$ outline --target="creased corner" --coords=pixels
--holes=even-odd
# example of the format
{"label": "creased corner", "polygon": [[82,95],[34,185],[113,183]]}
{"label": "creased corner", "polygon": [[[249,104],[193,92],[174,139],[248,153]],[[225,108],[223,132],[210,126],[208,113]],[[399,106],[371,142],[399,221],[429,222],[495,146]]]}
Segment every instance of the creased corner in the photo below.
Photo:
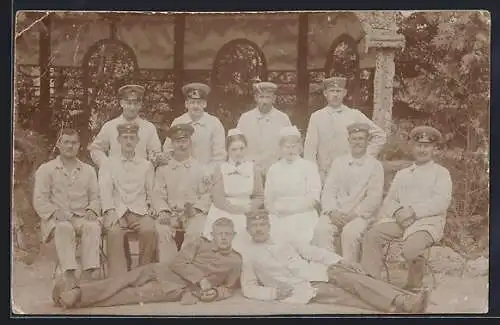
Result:
{"label": "creased corner", "polygon": [[45,12],[45,14],[41,17],[37,19],[32,23],[28,26],[19,32],[15,34],[15,40],[16,40],[29,30],[33,28],[33,27],[44,19],[48,16],[49,16],[50,12]]}

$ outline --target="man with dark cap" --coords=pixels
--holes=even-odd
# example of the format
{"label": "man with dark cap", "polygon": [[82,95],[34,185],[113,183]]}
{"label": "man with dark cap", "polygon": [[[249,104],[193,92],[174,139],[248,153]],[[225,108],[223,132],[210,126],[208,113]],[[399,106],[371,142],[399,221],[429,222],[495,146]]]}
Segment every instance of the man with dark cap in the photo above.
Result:
{"label": "man with dark cap", "polygon": [[266,173],[270,166],[279,159],[279,143],[280,137],[279,133],[282,128],[287,126],[291,126],[291,122],[288,115],[274,107],[274,103],[276,99],[276,93],[278,86],[271,82],[261,82],[254,84],[256,107],[249,111],[242,114],[238,121],[237,128],[243,132],[248,142],[247,148],[249,157],[263,173]]}
{"label": "man with dark cap", "polygon": [[169,262],[175,255],[177,251],[175,237],[176,231],[185,231],[184,236],[183,246],[200,237],[205,223],[206,215],[211,204],[210,189],[210,177],[207,167],[191,156],[191,138],[195,129],[189,124],[176,124],[169,129],[167,135],[171,141],[171,146],[173,147],[172,158],[167,165],[157,167],[153,195],[153,205],[159,215],[156,227],[158,232],[159,240],[159,256],[160,262]]}
{"label": "man with dark cap", "polygon": [[[313,243],[323,248],[338,252],[345,259],[355,262],[359,262],[362,236],[372,221],[375,213],[379,207],[382,200],[384,181],[384,170],[381,162],[371,155],[367,155],[367,150],[370,126],[365,123],[353,123],[347,127],[349,136],[350,153],[335,159],[331,166],[323,188],[321,200],[323,210],[316,228]],[[340,235],[341,250],[334,244]]]}
{"label": "man with dark cap", "polygon": [[139,125],[134,123],[117,124],[118,143],[122,146],[120,156],[113,156],[104,161],[99,171],[99,179],[102,207],[104,215],[104,228],[106,233],[109,276],[114,277],[126,272],[128,268],[127,257],[128,252],[125,251],[124,240],[127,231],[133,230],[138,233],[139,243],[139,264],[144,265],[156,261],[157,241],[157,235],[155,227],[156,214],[152,206],[151,198],[153,189],[154,175],[154,168],[151,162],[136,154],[136,147],[139,141]]}
{"label": "man with dark cap", "polygon": [[[186,98],[185,105],[187,112],[174,120],[171,126],[178,124],[190,124],[194,129],[194,133],[192,137],[192,151],[193,157],[201,163],[207,165],[212,172],[216,165],[226,159],[225,138],[225,130],[220,120],[214,116],[205,112],[207,105],[207,98],[210,92],[210,87],[202,83],[191,83],[182,87],[182,91]],[[168,153],[171,149],[171,143],[168,137],[163,146],[163,151]]]}
{"label": "man with dark cap", "polygon": [[[142,107],[142,102],[145,90],[143,86],[130,84],[119,88],[118,95],[120,98],[120,105],[123,110],[122,114],[118,117],[105,123],[93,141],[88,147],[92,159],[99,168],[103,161],[112,156],[120,156],[121,150],[121,146],[118,141],[117,125],[125,123],[135,123],[139,126],[138,139],[139,140],[135,149],[137,157],[154,160],[160,156],[161,150],[161,145],[156,128],[154,124],[138,116],[139,111]],[[157,161],[153,161],[156,165]]]}
{"label": "man with dark cap", "polygon": [[155,263],[140,267],[126,273],[122,277],[108,278],[104,280],[85,283],[61,290],[56,286],[54,290],[54,299],[65,308],[99,307],[158,302],[168,302],[179,301],[183,304],[194,304],[199,301],[206,302],[218,301],[231,297],[240,276],[241,268],[241,256],[232,249],[232,240],[234,236],[234,224],[229,218],[219,218],[213,223],[212,230],[213,241],[209,241],[203,238],[199,238],[182,249],[170,263]]}
{"label": "man with dark cap", "polygon": [[379,220],[365,235],[362,251],[363,253],[361,263],[368,274],[376,278],[380,278],[383,264],[383,247],[390,241],[403,238],[403,249],[402,254],[409,264],[408,280],[405,288],[412,290],[421,289],[424,275],[425,259],[423,255],[424,251],[442,238],[446,219],[446,213],[451,201],[452,189],[452,182],[449,171],[444,167],[436,163],[433,159],[437,146],[442,140],[441,134],[437,129],[427,126],[420,126],[413,129],[410,134],[414,164],[397,172],[379,212]]}
{"label": "man with dark cap", "polygon": [[333,77],[324,79],[323,84],[324,89],[323,93],[327,101],[327,106],[315,112],[311,115],[306,135],[304,147],[304,158],[308,159],[318,164],[319,169],[322,182],[324,182],[333,160],[338,157],[349,153],[349,147],[347,126],[355,122],[367,123],[370,127],[370,139],[367,151],[370,155],[377,156],[386,141],[386,135],[384,131],[367,117],[360,111],[354,108],[350,108],[342,103],[347,93],[346,86],[346,79],[342,77]]}
{"label": "man with dark cap", "polygon": [[346,305],[364,309],[373,309],[384,312],[419,313],[425,312],[428,302],[428,291],[416,294],[402,290],[394,286],[367,276],[357,264],[345,260],[333,252],[303,243],[292,243],[276,244],[270,236],[272,223],[266,211],[258,211],[247,215],[247,229],[251,237],[252,241],[243,253],[243,267],[241,277],[241,285],[243,294],[246,298],[268,301],[276,300],[292,304],[305,304],[312,302],[332,303]]}

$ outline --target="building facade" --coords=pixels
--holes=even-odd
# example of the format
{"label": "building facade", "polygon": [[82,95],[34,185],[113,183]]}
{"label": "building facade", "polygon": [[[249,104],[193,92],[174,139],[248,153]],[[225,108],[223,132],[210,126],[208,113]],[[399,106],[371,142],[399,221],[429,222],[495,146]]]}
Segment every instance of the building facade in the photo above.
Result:
{"label": "building facade", "polygon": [[253,106],[252,83],[258,80],[268,80],[279,84],[277,107],[288,113],[293,123],[304,131],[311,113],[325,104],[320,88],[322,78],[337,75],[348,77],[348,96],[346,103],[363,111],[385,129],[389,129],[392,116],[392,97],[395,51],[404,46],[404,37],[397,33],[395,12],[351,12],[199,14],[55,12],[48,14],[32,12],[17,17],[15,88],[16,116],[21,126],[32,128],[45,134],[52,135],[62,126],[69,125],[81,129],[84,143],[91,140],[105,121],[118,115],[120,111],[115,91],[124,83],[133,82],[146,86],[145,105],[142,113],[159,126],[168,124],[183,111],[182,84],[194,81],[205,82],[212,87],[208,110],[220,117],[226,128],[234,127],[239,116]]}

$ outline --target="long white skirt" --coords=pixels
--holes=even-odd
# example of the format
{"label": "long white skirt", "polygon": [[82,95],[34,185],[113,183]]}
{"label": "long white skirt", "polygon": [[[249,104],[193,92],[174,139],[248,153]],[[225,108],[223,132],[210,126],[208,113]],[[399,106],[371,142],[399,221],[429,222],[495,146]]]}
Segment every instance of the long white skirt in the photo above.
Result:
{"label": "long white skirt", "polygon": [[234,238],[232,244],[234,250],[241,253],[244,248],[249,246],[251,239],[246,229],[246,216],[243,214],[232,214],[226,211],[220,209],[216,207],[212,204],[209,211],[207,216],[203,233],[203,236],[211,241],[213,239],[211,234],[212,230],[212,225],[214,221],[221,217],[225,217],[233,221],[234,225],[234,229],[236,233]]}
{"label": "long white skirt", "polygon": [[314,231],[319,219],[319,217],[315,209],[310,211],[281,217],[274,215],[270,216],[271,226],[271,237],[275,243],[295,242],[306,244],[310,244],[311,240],[313,239]]}

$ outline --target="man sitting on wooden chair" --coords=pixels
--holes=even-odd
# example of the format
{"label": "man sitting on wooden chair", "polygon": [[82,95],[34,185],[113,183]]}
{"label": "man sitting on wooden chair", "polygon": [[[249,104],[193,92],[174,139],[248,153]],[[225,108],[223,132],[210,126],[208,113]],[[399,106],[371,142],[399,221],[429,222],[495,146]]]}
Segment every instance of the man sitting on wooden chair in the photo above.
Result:
{"label": "man sitting on wooden chair", "polygon": [[154,168],[151,162],[135,154],[135,149],[139,139],[138,134],[139,126],[134,123],[126,123],[117,125],[118,135],[118,140],[121,146],[121,155],[108,158],[101,166],[99,170],[99,180],[104,218],[104,227],[106,232],[108,268],[110,277],[115,277],[127,272],[128,268],[127,257],[125,249],[129,245],[124,245],[127,232],[131,230],[137,232],[139,241],[139,265],[145,265],[156,261],[157,236],[155,228],[155,222],[156,214],[150,203],[154,177]]}
{"label": "man sitting on wooden chair", "polygon": [[41,217],[41,226],[43,241],[47,242],[54,237],[58,260],[58,263],[64,274],[66,285],[71,286],[76,282],[75,272],[78,267],[76,258],[77,236],[79,237],[81,246],[81,259],[84,278],[91,278],[95,270],[99,270],[100,262],[100,251],[101,233],[99,191],[97,176],[93,167],[79,160],[77,156],[80,148],[80,140],[78,132],[72,129],[63,129],[57,143],[60,155],[54,159],[41,165],[36,172],[35,178],[33,204],[36,212]]}
{"label": "man sitting on wooden chair", "polygon": [[191,137],[195,130],[190,124],[177,124],[169,129],[167,136],[171,139],[171,144],[173,148],[172,157],[168,164],[157,168],[153,196],[153,205],[159,215],[157,225],[159,258],[160,262],[169,262],[177,252],[176,237],[182,230],[185,234],[183,241],[187,243],[200,237],[204,228],[206,216],[211,203],[210,190],[210,180],[209,173],[206,167],[192,157],[191,152],[192,147]]}
{"label": "man sitting on wooden chair", "polygon": [[361,263],[366,272],[376,278],[380,278],[384,260],[384,245],[395,239],[403,238],[403,256],[409,263],[408,279],[405,288],[411,290],[420,290],[423,284],[425,262],[424,251],[442,238],[446,219],[446,213],[451,201],[452,189],[452,180],[448,170],[433,160],[436,150],[436,145],[442,141],[442,134],[434,128],[427,126],[420,126],[413,129],[410,133],[410,137],[413,148],[414,164],[397,172],[380,210],[380,219],[367,233],[364,239]]}

